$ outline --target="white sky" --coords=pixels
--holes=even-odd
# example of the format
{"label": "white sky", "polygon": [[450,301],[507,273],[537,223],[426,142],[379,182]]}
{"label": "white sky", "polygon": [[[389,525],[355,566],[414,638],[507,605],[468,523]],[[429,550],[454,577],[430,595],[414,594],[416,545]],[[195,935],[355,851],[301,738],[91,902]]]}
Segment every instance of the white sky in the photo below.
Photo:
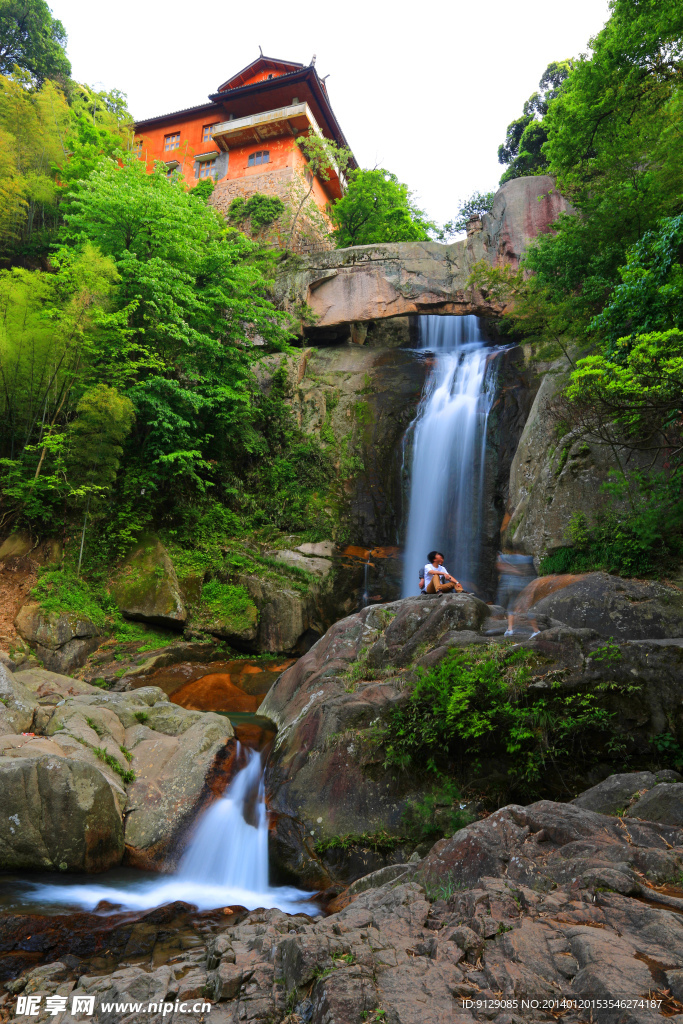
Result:
{"label": "white sky", "polygon": [[474,191],[494,189],[503,169],[496,160],[508,123],[521,114],[523,102],[534,90],[547,63],[586,52],[588,39],[601,29],[608,15],[607,0],[575,0],[569,5],[553,0],[430,0],[420,3],[380,3],[376,0],[296,4],[286,0],[194,0],[117,0],[116,4],[87,0],[47,0],[67,31],[74,79],[99,87],[125,92],[134,118],[148,117],[199,104],[225,80],[257,57],[259,43],[265,55],[308,63],[315,52],[318,75],[325,76],[333,109],[361,167],[385,166],[408,184],[430,217],[442,222],[454,217],[459,203]]}

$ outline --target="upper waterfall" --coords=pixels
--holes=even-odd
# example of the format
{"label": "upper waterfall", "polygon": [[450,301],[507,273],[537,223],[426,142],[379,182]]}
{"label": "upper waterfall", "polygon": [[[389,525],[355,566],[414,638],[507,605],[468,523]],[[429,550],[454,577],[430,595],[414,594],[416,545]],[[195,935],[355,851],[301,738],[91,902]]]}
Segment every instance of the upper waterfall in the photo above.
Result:
{"label": "upper waterfall", "polygon": [[418,571],[425,563],[430,549],[443,551],[448,570],[470,591],[480,587],[481,529],[486,477],[486,436],[488,419],[495,395],[495,356],[500,350],[488,346],[477,317],[426,315],[419,319],[419,349],[433,353],[433,362],[415,418],[406,435],[405,462],[409,462],[409,508],[405,548],[405,563],[402,593],[404,597],[418,592]]}

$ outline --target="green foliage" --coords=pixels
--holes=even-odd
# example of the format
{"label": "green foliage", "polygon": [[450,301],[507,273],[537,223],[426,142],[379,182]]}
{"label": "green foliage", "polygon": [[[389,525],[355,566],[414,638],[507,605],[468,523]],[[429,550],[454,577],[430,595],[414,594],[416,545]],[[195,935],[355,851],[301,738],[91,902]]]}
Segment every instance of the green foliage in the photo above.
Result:
{"label": "green foliage", "polygon": [[246,200],[241,197],[236,197],[232,202],[228,210],[228,219],[234,223],[242,223],[248,219],[253,231],[257,232],[281,217],[285,210],[285,204],[278,196],[269,196],[256,192]]}
{"label": "green foliage", "polygon": [[406,703],[395,709],[385,735],[386,764],[432,772],[437,778],[450,773],[455,763],[471,771],[486,757],[504,758],[509,776],[517,783],[533,791],[550,765],[566,767],[588,750],[598,736],[603,736],[611,730],[612,715],[602,707],[597,694],[577,692],[566,694],[555,691],[550,695],[532,696],[527,687],[532,678],[533,653],[502,647],[483,649],[477,647],[452,652],[434,668],[421,674]]}
{"label": "green foliage", "polygon": [[45,611],[60,614],[68,613],[79,614],[89,619],[98,627],[104,626],[107,620],[107,612],[103,606],[106,600],[104,593],[98,593],[85,581],[76,577],[74,572],[67,567],[58,568],[44,567],[39,570],[37,582],[31,591],[31,598],[39,603]]}
{"label": "green foliage", "polygon": [[346,851],[359,847],[369,848],[377,854],[389,853],[404,842],[404,837],[391,834],[382,829],[371,833],[349,833],[318,840],[314,844],[314,851],[320,855],[330,850],[340,849]]}
{"label": "green foliage", "polygon": [[522,115],[507,126],[505,142],[498,148],[498,159],[500,163],[509,165],[501,179],[501,184],[513,178],[534,174],[544,173],[547,169],[547,160],[542,151],[548,136],[544,121],[550,104],[558,95],[560,87],[569,75],[574,61],[565,60],[549,64],[539,82],[539,91],[534,93],[524,104]]}
{"label": "green foliage", "polygon": [[337,247],[342,247],[380,242],[422,240],[430,239],[429,232],[435,229],[435,225],[427,220],[423,211],[418,208],[407,186],[398,181],[396,175],[382,168],[377,168],[370,170],[355,169],[349,173],[348,185],[343,196],[332,205],[330,214],[334,227],[333,236]]}
{"label": "green foliage", "polygon": [[452,779],[444,778],[431,790],[425,793],[421,799],[410,802],[403,814],[400,826],[402,834],[417,844],[428,841],[433,842],[444,836],[450,836],[474,820],[474,815],[459,805],[462,799],[458,787]]}
{"label": "green foliage", "polygon": [[143,711],[139,711],[134,713],[134,717],[138,723],[143,725],[147,722],[149,718],[149,714]]}
{"label": "green foliage", "polygon": [[331,140],[324,137],[312,128],[307,134],[296,139],[296,143],[303,155],[307,163],[306,176],[309,183],[309,190],[303,196],[293,218],[286,247],[290,245],[299,216],[305,204],[313,191],[315,180],[327,182],[334,177],[342,179],[349,165],[352,155],[348,148],[340,146]]}
{"label": "green foliage", "polygon": [[483,193],[476,191],[466,200],[461,202],[457,216],[454,220],[444,225],[441,235],[448,236],[465,231],[469,220],[475,216],[491,212],[496,192]]}
{"label": "green foliage", "polygon": [[683,749],[679,744],[675,736],[670,733],[665,733],[652,737],[651,746],[666,764],[670,765],[675,769],[680,771],[683,766]]}
{"label": "green foliage", "polygon": [[0,75],[11,75],[17,67],[26,72],[39,83],[48,78],[70,76],[71,67],[65,52],[67,37],[62,23],[54,18],[45,0],[0,0]]}
{"label": "green foliage", "polygon": [[575,513],[570,522],[568,539],[574,546],[559,548],[545,556],[539,567],[540,574],[604,571],[625,576],[670,575],[672,565],[683,557],[683,469],[679,467],[675,472],[664,474],[632,474],[628,480],[615,474],[604,488],[610,500],[597,507],[590,521],[584,513]]}
{"label": "green foliage", "polygon": [[[683,328],[683,215],[663,219],[655,230],[646,232],[626,253],[626,265],[619,268],[621,283],[616,285],[604,310],[592,320],[588,330],[605,344],[607,354],[617,361],[623,361],[632,346],[637,343],[638,336],[666,332],[672,328]],[[662,349],[668,355],[668,336],[663,339]]]}
{"label": "green foliage", "polygon": [[93,752],[99,759],[117,773],[125,784],[133,783],[136,778],[135,772],[131,769],[127,769],[119,762],[117,758],[107,752],[104,748],[94,747]]}
{"label": "green foliage", "polygon": [[204,584],[202,591],[202,603],[208,612],[211,618],[229,626],[236,631],[245,630],[254,625],[256,618],[256,609],[245,587],[226,584],[216,580],[212,580]]}
{"label": "green foliage", "polygon": [[683,69],[683,13],[677,0],[614,0],[606,27],[589,43],[591,52],[579,58],[544,120],[549,140],[544,150],[552,172],[559,175],[559,184],[585,214],[601,216],[607,229],[630,232],[632,241],[659,217],[680,205],[681,183],[681,73]]}

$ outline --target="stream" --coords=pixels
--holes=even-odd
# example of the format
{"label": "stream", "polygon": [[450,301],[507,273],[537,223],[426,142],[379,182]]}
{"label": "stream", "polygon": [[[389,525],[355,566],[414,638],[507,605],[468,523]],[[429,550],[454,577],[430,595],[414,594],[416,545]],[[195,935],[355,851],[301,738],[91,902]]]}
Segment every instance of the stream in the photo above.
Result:
{"label": "stream", "polygon": [[317,914],[320,910],[311,900],[312,894],[292,887],[270,885],[268,858],[268,812],[265,799],[264,772],[267,754],[276,732],[273,723],[255,713],[273,683],[296,659],[253,662],[241,659],[204,665],[185,663],[158,670],[139,681],[139,686],[160,686],[172,702],[191,710],[212,711],[230,718],[238,741],[236,761],[246,761],[223,794],[199,817],[192,837],[174,874],[163,874],[124,868],[82,878],[51,874],[43,876],[0,878],[0,911],[52,915],[85,910],[107,915],[130,911],[142,911],[178,901],[195,906],[200,911],[236,906],[248,909],[275,908],[291,913]]}

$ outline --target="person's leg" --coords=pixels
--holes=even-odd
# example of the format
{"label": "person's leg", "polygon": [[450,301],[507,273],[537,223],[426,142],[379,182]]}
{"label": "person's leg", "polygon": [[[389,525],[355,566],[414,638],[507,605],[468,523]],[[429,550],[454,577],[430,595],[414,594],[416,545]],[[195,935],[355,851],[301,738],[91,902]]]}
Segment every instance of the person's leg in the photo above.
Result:
{"label": "person's leg", "polygon": [[439,581],[437,575],[431,575],[425,589],[425,593],[429,594],[433,594],[437,593],[436,585],[437,585]]}

